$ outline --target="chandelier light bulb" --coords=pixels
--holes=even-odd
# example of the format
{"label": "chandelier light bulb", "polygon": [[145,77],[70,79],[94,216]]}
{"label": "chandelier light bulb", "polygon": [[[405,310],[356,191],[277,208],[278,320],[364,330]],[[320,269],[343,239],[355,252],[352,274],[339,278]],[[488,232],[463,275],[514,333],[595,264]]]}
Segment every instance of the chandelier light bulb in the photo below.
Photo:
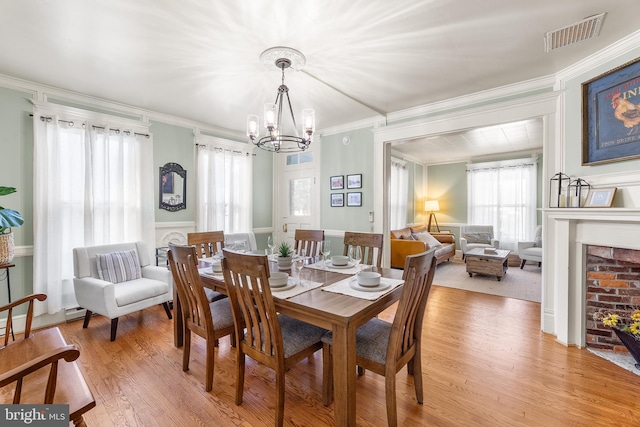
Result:
{"label": "chandelier light bulb", "polygon": [[266,103],[264,106],[264,127],[270,130],[277,128],[277,105],[272,103]]}
{"label": "chandelier light bulb", "polygon": [[259,117],[256,115],[248,115],[247,118],[247,135],[252,141],[256,139],[259,135]]}
{"label": "chandelier light bulb", "polygon": [[313,109],[305,109],[302,111],[303,121],[303,134],[312,135],[315,130],[315,113]]}

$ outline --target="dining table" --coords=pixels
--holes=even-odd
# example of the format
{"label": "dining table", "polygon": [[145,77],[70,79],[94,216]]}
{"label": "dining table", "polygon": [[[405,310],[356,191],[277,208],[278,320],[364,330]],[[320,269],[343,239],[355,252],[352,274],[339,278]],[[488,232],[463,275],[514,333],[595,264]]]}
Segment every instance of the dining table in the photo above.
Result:
{"label": "dining table", "polygon": [[[276,310],[280,313],[332,331],[333,335],[332,351],[334,380],[334,417],[336,426],[356,426],[356,329],[399,300],[402,289],[402,270],[360,265],[360,269],[381,273],[381,280],[391,281],[394,285],[389,291],[376,294],[361,293],[362,297],[346,294],[339,290],[333,291],[337,286],[346,284],[347,280],[354,280],[353,269],[344,270],[328,267],[322,261],[305,266],[302,273],[303,281],[302,289],[287,298],[282,291],[282,297],[278,296],[279,292],[272,292]],[[210,267],[201,269],[201,278],[204,286],[220,293],[228,294],[223,275],[213,273]],[[177,295],[174,291],[174,345],[180,347],[183,343],[183,329],[180,303]],[[276,263],[270,262],[270,271],[278,271]],[[297,273],[288,272],[294,276],[289,280],[296,280]]]}

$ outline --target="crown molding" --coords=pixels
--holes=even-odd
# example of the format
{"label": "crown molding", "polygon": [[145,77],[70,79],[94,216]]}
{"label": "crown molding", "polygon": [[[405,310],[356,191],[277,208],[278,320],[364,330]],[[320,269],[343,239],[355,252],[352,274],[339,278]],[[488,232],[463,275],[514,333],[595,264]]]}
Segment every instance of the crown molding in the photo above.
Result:
{"label": "crown molding", "polygon": [[552,90],[556,78],[552,75],[542,77],[495,88],[446,100],[389,113],[387,116],[389,122],[411,119],[427,115],[436,114],[446,110],[465,108],[480,103],[491,102],[502,98],[526,95],[536,91],[545,90]]}
{"label": "crown molding", "polygon": [[77,104],[108,111],[101,113],[105,115],[109,113],[122,116],[128,119],[138,120],[147,123],[154,121],[194,129],[198,128],[202,131],[225,137],[242,140],[246,137],[244,133],[225,128],[216,127],[209,124],[153,111],[84,94],[26,80],[0,74],[0,86],[9,89],[29,93],[33,101],[40,102],[48,102],[52,104],[49,99],[72,102]]}
{"label": "crown molding", "polygon": [[376,116],[370,118],[335,126],[322,129],[320,132],[317,132],[320,137],[343,133],[360,129],[367,128],[377,128],[386,125],[386,117]]}
{"label": "crown molding", "polygon": [[398,141],[419,136],[436,135],[456,130],[520,120],[525,118],[555,113],[557,100],[563,91],[552,91],[474,107],[464,111],[448,111],[431,117],[390,125],[373,131],[377,141]]}
{"label": "crown molding", "polygon": [[594,69],[598,66],[614,60],[625,54],[630,52],[640,46],[640,30],[639,30],[626,37],[625,37],[576,63],[556,73],[556,77],[559,82],[563,82],[579,76]]}

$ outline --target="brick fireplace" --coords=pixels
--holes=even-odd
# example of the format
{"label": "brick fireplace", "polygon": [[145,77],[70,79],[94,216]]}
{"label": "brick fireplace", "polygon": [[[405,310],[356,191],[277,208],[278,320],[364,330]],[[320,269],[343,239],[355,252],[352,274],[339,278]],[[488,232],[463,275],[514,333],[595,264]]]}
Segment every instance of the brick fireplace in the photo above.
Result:
{"label": "brick fireplace", "polygon": [[593,320],[593,314],[598,311],[605,311],[628,316],[634,307],[640,307],[640,250],[627,249],[590,245],[586,249],[586,265],[586,343],[587,347],[624,353],[629,353],[610,328]]}

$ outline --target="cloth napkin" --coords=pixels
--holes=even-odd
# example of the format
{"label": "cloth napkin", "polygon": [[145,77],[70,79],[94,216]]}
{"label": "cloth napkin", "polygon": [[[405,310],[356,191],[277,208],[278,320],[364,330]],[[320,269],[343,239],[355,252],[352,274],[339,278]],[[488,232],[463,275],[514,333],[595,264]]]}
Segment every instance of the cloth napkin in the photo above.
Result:
{"label": "cloth napkin", "polygon": [[373,292],[356,290],[351,287],[350,282],[356,280],[355,276],[351,276],[351,277],[344,279],[329,286],[322,288],[323,291],[325,291],[343,294],[369,300],[375,300],[395,289],[398,286],[404,283],[404,281],[400,279],[391,279],[382,277],[380,281],[381,285],[390,285],[390,286],[380,291],[375,291]]}
{"label": "cloth napkin", "polygon": [[305,267],[310,268],[340,273],[343,274],[353,275],[360,271],[365,271],[369,266],[365,264],[361,264],[358,269],[356,266],[345,268],[338,268],[332,267],[330,261],[325,268],[323,260],[309,265],[305,265]]}
{"label": "cloth napkin", "polygon": [[274,291],[272,288],[272,297],[282,299],[287,299],[319,287],[323,285],[323,283],[307,281],[303,281],[303,286],[297,284],[298,279],[293,277],[288,277],[288,285],[296,284],[294,287],[285,291]]}
{"label": "cloth napkin", "polygon": [[[288,281],[288,285],[296,285],[285,291],[274,291],[272,288],[272,295],[274,298],[287,299],[319,287],[323,285],[323,283],[308,281],[303,281],[304,286],[297,285],[298,278],[289,276]],[[223,272],[217,273],[213,273],[210,267],[199,268],[199,274],[215,278],[220,280],[224,280]]]}

